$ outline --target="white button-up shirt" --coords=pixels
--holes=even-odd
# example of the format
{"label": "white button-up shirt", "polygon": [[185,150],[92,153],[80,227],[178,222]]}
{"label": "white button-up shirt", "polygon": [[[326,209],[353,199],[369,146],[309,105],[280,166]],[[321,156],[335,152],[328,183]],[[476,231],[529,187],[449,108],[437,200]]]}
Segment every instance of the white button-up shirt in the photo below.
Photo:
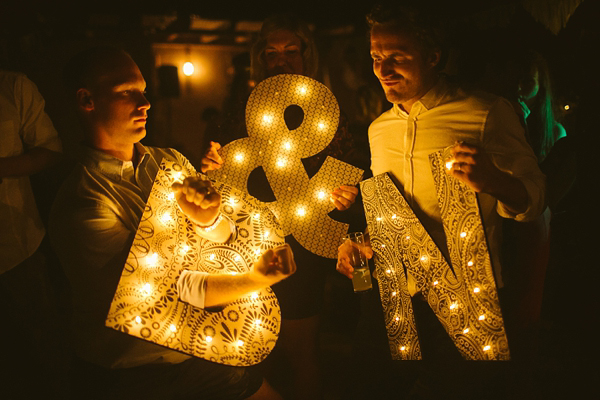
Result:
{"label": "white button-up shirt", "polygon": [[[62,150],[60,141],[50,119],[44,110],[45,103],[36,86],[24,74],[0,71],[0,157],[10,157],[22,155],[30,148],[40,147],[58,152]],[[0,184],[0,222],[2,226],[0,230],[0,274],[11,269],[32,255],[39,246],[45,233],[35,202],[28,176],[5,177]]]}
{"label": "white button-up shirt", "polygon": [[492,260],[498,285],[502,286],[499,257],[501,237],[501,217],[513,218],[519,221],[530,220],[541,214],[544,208],[545,177],[538,168],[537,159],[526,141],[523,127],[509,102],[502,98],[487,94],[469,95],[449,84],[442,78],[430,91],[412,106],[409,114],[396,105],[376,119],[369,128],[369,139],[371,151],[372,170],[374,175],[389,172],[415,213],[445,256],[449,260],[445,237],[429,158],[430,154],[454,145],[458,141],[482,147],[498,168],[519,179],[524,185],[528,194],[528,207],[526,211],[518,215],[491,196],[483,193],[479,195],[481,210],[492,255]]}

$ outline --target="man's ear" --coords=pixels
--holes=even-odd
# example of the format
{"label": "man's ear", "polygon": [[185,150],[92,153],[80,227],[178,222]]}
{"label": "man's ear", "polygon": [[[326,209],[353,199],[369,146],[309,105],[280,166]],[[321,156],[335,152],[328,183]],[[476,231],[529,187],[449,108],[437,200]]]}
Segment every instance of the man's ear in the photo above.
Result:
{"label": "man's ear", "polygon": [[94,110],[94,104],[91,93],[88,89],[81,88],[76,92],[76,96],[77,104],[78,108],[84,111],[90,111]]}
{"label": "man's ear", "polygon": [[428,59],[429,64],[432,68],[436,67],[440,62],[441,58],[441,51],[440,49],[436,49],[432,51],[431,50],[429,57],[429,61]]}

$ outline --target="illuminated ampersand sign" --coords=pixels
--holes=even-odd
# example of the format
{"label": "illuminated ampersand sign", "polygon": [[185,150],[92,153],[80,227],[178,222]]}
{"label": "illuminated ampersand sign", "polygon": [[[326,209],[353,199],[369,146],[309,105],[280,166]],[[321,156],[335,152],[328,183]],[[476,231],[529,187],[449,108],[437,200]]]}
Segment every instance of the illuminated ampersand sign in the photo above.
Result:
{"label": "illuminated ampersand sign", "polygon": [[[309,179],[301,160],[314,155],[323,150],[332,140],[337,130],[340,112],[336,99],[327,87],[310,78],[297,75],[277,75],[261,82],[251,94],[246,107],[246,122],[248,137],[231,142],[222,149],[224,165],[221,169],[212,172],[211,176],[241,190],[247,190],[248,177],[253,170],[262,166],[276,198],[275,202],[265,203],[278,218],[286,235],[292,234],[297,241],[308,250],[324,257],[335,258],[340,239],[347,230],[348,225],[333,220],[326,215],[334,208],[329,200],[329,193],[340,185],[353,185],[359,181],[363,171],[339,160],[328,157],[316,175]],[[289,130],[284,120],[284,110],[293,105],[299,106],[304,111],[304,119],[297,129]]]}
{"label": "illuminated ampersand sign", "polygon": [[405,269],[415,278],[417,286],[465,359],[476,360],[506,360],[510,358],[508,345],[484,230],[475,192],[445,172],[442,151],[429,155],[452,265],[452,269],[407,202],[386,173],[361,182],[361,189],[372,247],[375,253],[376,276],[380,285],[380,292],[392,358],[410,360],[421,359],[421,352],[407,282]]}

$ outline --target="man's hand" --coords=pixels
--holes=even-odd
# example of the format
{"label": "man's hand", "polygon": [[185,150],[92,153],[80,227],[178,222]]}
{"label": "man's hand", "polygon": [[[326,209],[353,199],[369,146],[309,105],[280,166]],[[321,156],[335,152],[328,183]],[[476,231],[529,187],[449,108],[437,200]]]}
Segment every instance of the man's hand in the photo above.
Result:
{"label": "man's hand", "polygon": [[448,160],[446,164],[448,173],[463,182],[476,192],[481,193],[487,193],[503,203],[516,213],[524,212],[527,208],[528,202],[528,195],[525,187],[521,181],[496,167],[487,153],[479,147],[461,142],[455,144],[451,151],[452,153],[452,159]]}
{"label": "man's hand", "polygon": [[338,210],[343,211],[348,209],[354,202],[358,193],[358,188],[351,186],[346,186],[342,185],[331,193],[330,198],[331,201]]}
{"label": "man's hand", "polygon": [[337,271],[351,279],[353,276],[353,272],[352,261],[355,257],[352,253],[360,252],[364,254],[367,259],[371,259],[373,255],[373,251],[370,245],[370,242],[366,242],[362,245],[353,242],[349,240],[347,240],[338,247],[338,256],[336,268]]}
{"label": "man's hand", "polygon": [[448,173],[463,182],[476,192],[487,192],[495,183],[499,179],[499,175],[503,173],[493,163],[485,151],[477,146],[460,142],[455,144],[451,151],[452,153],[451,166],[448,170]]}
{"label": "man's hand", "polygon": [[258,261],[255,262],[252,271],[254,278],[264,283],[265,286],[270,286],[288,277],[296,271],[296,266],[291,248],[288,244],[284,244],[273,249],[269,249],[262,254]]}
{"label": "man's hand", "polygon": [[221,147],[219,143],[211,141],[209,148],[204,156],[201,161],[201,171],[204,173],[211,170],[215,170],[221,168],[222,164],[223,164],[223,160],[218,152]]}
{"label": "man's hand", "polygon": [[186,215],[191,220],[198,225],[203,226],[208,226],[215,222],[218,216],[221,203],[221,195],[215,190],[210,181],[197,177],[187,177],[182,183],[176,182],[172,185],[172,189],[176,194],[177,201],[181,209]]}

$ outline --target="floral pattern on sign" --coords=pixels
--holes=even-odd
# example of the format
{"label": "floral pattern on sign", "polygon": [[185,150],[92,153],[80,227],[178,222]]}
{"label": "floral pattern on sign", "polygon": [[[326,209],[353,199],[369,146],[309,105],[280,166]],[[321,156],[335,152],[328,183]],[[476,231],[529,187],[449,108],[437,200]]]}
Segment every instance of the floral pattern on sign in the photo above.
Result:
{"label": "floral pattern on sign", "polygon": [[204,310],[179,301],[176,284],[182,270],[196,270],[214,274],[234,274],[247,272],[264,250],[284,244],[283,233],[273,213],[251,196],[223,183],[213,182],[216,189],[222,196],[221,212],[236,223],[237,233],[235,239],[227,243],[213,243],[197,235],[192,224],[180,210],[170,188],[174,181],[196,174],[192,166],[163,161],[155,181],[121,276],[106,322],[107,326],[142,339],[207,360],[227,365],[246,366],[257,364],[269,354],[275,345],[279,332],[281,317],[278,301],[270,288],[251,293],[217,310]]}

